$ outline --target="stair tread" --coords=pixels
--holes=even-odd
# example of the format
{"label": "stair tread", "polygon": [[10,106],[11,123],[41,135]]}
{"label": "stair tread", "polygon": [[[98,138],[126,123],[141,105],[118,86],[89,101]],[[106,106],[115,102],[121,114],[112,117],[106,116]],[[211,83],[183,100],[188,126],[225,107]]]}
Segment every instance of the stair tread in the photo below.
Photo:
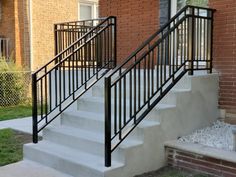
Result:
{"label": "stair tread", "polygon": [[[63,125],[59,127],[51,127],[47,129],[50,131],[52,131],[59,134],[66,134],[66,135],[75,137],[84,139],[95,142],[99,143],[104,144],[104,135],[103,133],[93,132],[76,128],[75,128],[68,126]],[[141,140],[129,139],[129,141],[124,141],[120,146],[120,148],[125,148],[140,145],[144,143]],[[150,125],[150,123],[146,123],[145,125]]]}
{"label": "stair tread", "polygon": [[172,87],[171,92],[188,92],[192,90],[189,88],[173,88]]}
{"label": "stair tread", "polygon": [[[99,103],[104,104],[104,98],[103,97],[91,96],[89,97],[82,98],[78,101],[86,101],[95,102]],[[163,108],[161,107],[165,108],[169,106],[172,107],[177,105],[173,104],[166,104],[160,103],[155,106],[158,108]],[[128,98],[126,102],[129,102],[129,100]]]}
{"label": "stair tread", "polygon": [[95,120],[103,120],[104,118],[104,114],[100,113],[96,113],[92,112],[79,110],[74,110],[76,111],[66,111],[62,114],[70,115],[74,116],[83,117],[89,118]]}
{"label": "stair tread", "polygon": [[[104,158],[100,156],[73,149],[73,148],[68,147],[61,145],[56,144],[49,141],[44,140],[36,144],[27,144],[26,147],[29,147],[39,151],[53,155],[65,160],[71,161],[77,164],[83,165],[83,166],[94,169],[101,172],[104,172],[108,170],[104,165]],[[112,162],[112,166],[109,169],[110,170],[114,168],[124,167],[124,164],[113,160]]]}

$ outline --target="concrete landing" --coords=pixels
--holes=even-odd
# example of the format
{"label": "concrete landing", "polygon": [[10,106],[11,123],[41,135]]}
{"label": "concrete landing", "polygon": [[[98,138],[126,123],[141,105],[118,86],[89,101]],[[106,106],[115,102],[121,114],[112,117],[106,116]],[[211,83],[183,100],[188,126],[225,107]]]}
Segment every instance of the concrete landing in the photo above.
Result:
{"label": "concrete landing", "polygon": [[23,161],[9,165],[2,167],[0,167],[0,177],[73,177],[62,173],[61,173],[53,169],[28,160],[25,160]]}

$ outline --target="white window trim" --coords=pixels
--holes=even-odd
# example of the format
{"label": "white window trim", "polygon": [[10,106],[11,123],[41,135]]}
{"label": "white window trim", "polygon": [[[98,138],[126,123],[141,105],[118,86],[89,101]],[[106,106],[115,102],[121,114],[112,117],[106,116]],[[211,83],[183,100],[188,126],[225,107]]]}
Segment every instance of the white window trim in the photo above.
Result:
{"label": "white window trim", "polygon": [[98,0],[79,0],[78,3],[78,18],[80,21],[80,5],[87,5],[92,6],[92,18],[99,18],[97,17],[96,17],[98,4]]}

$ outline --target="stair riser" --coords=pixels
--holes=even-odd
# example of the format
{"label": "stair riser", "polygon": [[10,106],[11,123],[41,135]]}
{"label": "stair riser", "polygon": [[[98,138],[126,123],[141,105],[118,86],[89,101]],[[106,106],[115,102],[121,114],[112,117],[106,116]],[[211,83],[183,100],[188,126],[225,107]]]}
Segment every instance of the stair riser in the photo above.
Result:
{"label": "stair riser", "polygon": [[98,132],[104,132],[104,121],[95,120],[83,117],[79,117],[63,114],[62,117],[61,121],[62,125],[70,126],[75,128],[79,128],[83,130],[86,130]]}
{"label": "stair riser", "polygon": [[[79,128],[80,129],[89,131],[93,132],[104,133],[105,129],[105,124],[104,119],[100,120],[96,120],[88,118],[76,116],[72,116],[64,114],[62,116],[61,124],[67,126],[75,128]],[[114,120],[112,117],[111,131],[114,132]],[[123,116],[122,118],[122,126],[123,124]],[[129,117],[127,114],[127,119],[129,119]],[[118,121],[117,123],[117,128],[118,126]]]}
{"label": "stair riser", "polygon": [[[96,97],[104,97],[104,90],[103,86],[102,86],[97,85],[92,88],[92,95]],[[162,103],[171,104],[175,104],[175,97],[172,96],[172,92],[171,92],[160,102]],[[133,92],[130,94],[130,90],[127,88],[126,92],[126,96],[127,100],[129,100],[131,95],[133,96],[131,97],[133,100],[132,100],[134,103],[134,98],[135,98],[134,92]],[[144,90],[142,87],[140,94],[140,98],[143,99],[144,99]],[[115,95],[113,90],[112,89],[111,97],[114,98],[114,94]],[[138,93],[136,93],[136,99],[138,99]],[[122,94],[122,98],[123,96],[123,88],[121,92]],[[119,96],[118,91],[117,93],[117,99]],[[152,91],[150,88],[150,95]],[[155,89],[154,90],[155,92]]]}
{"label": "stair riser", "polygon": [[103,175],[102,173],[84,166],[77,163],[75,163],[66,159],[64,159],[49,153],[35,149],[34,148],[25,146],[24,149],[24,158],[30,160],[35,161],[42,164],[46,165],[59,171],[73,176],[76,177],[103,177]]}
{"label": "stair riser", "polygon": [[81,151],[90,153],[96,155],[100,155],[98,156],[104,157],[104,145],[101,140],[101,142],[92,141],[87,139],[85,139],[78,137],[67,135],[62,133],[54,132],[50,130],[45,130],[44,133],[44,139],[52,142],[73,148]]}
{"label": "stair riser", "polygon": [[[49,130],[45,130],[44,133],[44,139],[61,145],[70,147],[80,151],[86,152],[91,154],[101,156],[99,157],[104,157],[104,144],[101,140],[101,142],[97,142],[81,138],[64,134],[63,133],[59,134],[56,132],[51,131]],[[125,157],[127,153],[134,151],[136,147],[142,146],[140,145],[131,147],[127,148],[123,147],[122,146],[117,148],[112,155],[114,160],[121,162],[125,162]],[[138,139],[138,136],[142,135],[144,131],[145,130],[141,129],[137,128],[137,130],[133,132],[131,136],[125,141],[127,141],[135,139]],[[139,140],[141,138],[140,136]]]}

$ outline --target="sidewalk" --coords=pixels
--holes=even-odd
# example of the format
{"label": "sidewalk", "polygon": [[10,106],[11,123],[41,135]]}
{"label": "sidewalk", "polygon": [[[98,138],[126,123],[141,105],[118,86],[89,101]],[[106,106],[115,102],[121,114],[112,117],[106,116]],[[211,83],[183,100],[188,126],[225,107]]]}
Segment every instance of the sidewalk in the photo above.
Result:
{"label": "sidewalk", "polygon": [[27,117],[27,118],[14,119],[5,121],[0,121],[0,129],[10,128],[16,130],[31,134],[32,134],[32,119],[31,117]]}
{"label": "sidewalk", "polygon": [[31,161],[25,160],[23,161],[5,166],[0,168],[0,177],[72,177],[67,175],[53,169]]}

